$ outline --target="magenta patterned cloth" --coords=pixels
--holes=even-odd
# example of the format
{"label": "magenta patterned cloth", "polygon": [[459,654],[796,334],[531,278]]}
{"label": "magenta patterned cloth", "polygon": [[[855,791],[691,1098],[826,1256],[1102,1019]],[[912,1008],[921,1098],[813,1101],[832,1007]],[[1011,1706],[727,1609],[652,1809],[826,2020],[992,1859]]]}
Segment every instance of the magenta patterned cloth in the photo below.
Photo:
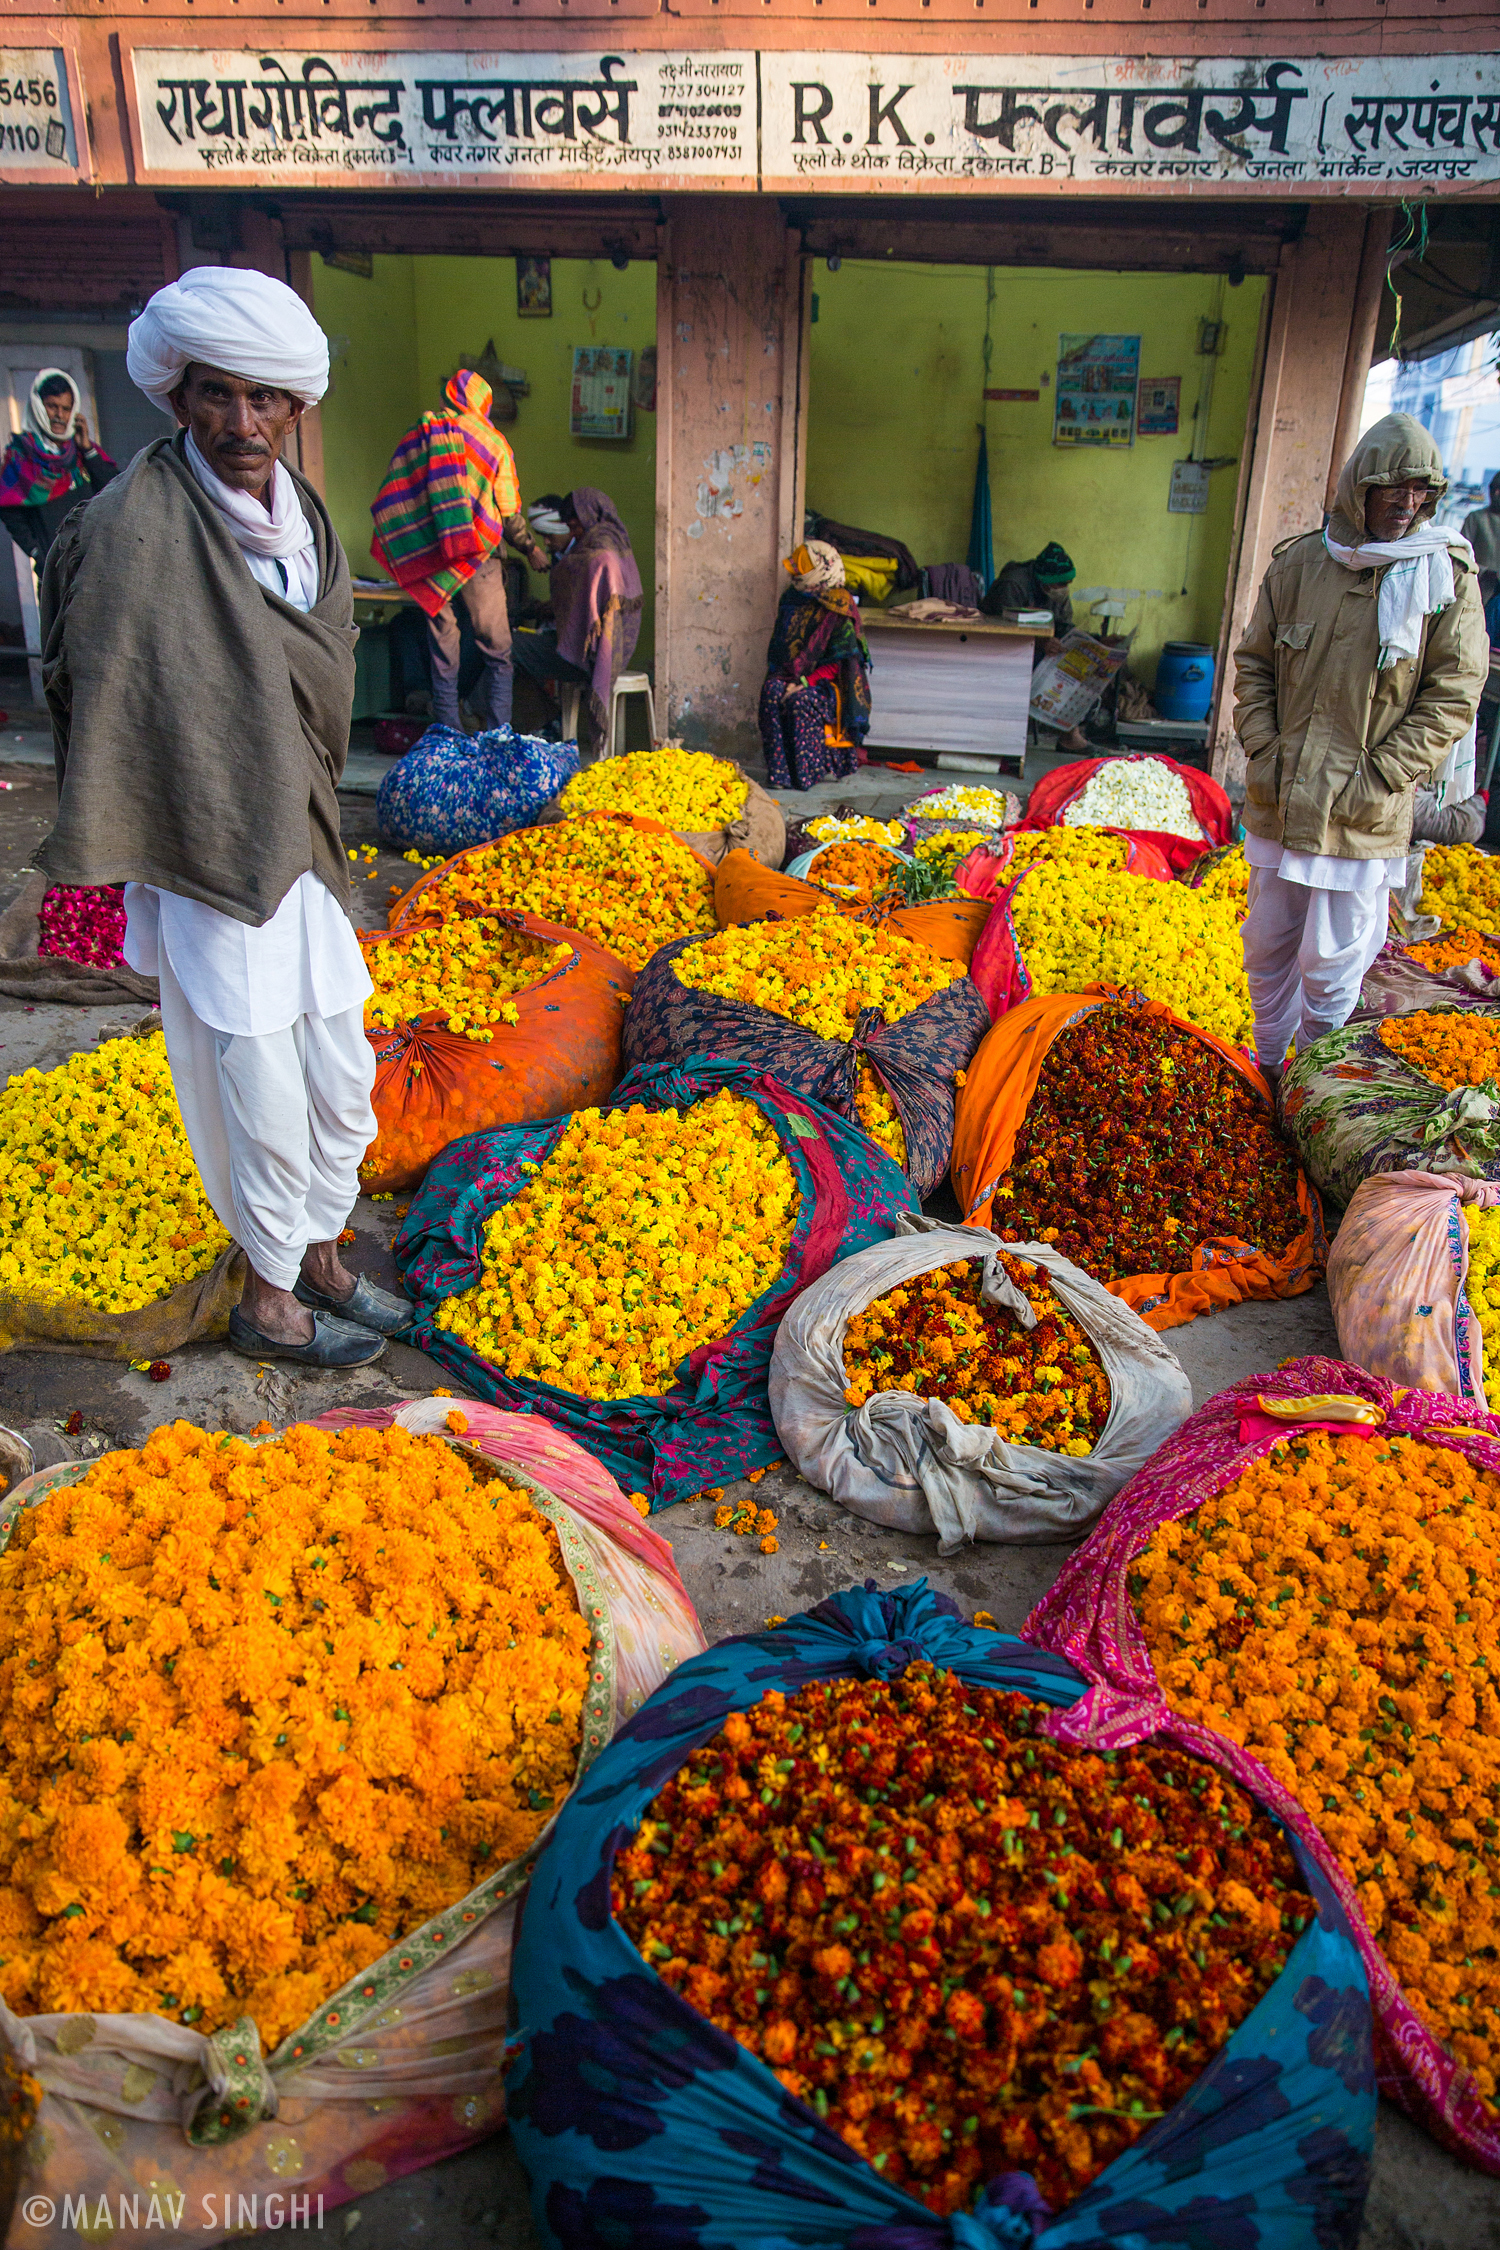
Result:
{"label": "magenta patterned cloth", "polygon": [[1223,1391],[1194,1413],[1111,1502],[1096,1528],[1025,1622],[1022,1638],[1065,1658],[1094,1683],[1080,1701],[1047,1722],[1059,1740],[1101,1749],[1122,1747],[1161,1733],[1230,1773],[1306,1844],[1337,1893],[1365,1960],[1379,2034],[1381,2089],[1448,2148],[1491,2174],[1500,2175],[1500,2126],[1487,2110],[1467,2069],[1451,2057],[1409,2004],[1364,1918],[1354,1886],[1306,1809],[1248,1751],[1173,1711],[1162,1692],[1126,1586],[1128,1569],[1162,1523],[1186,1516],[1230,1485],[1297,1424],[1275,1424],[1255,1411],[1257,1396],[1294,1398],[1343,1393],[1369,1400],[1384,1410],[1383,1434],[1415,1437],[1453,1449],[1478,1469],[1500,1475],[1500,1419],[1472,1401],[1412,1389],[1398,1399],[1392,1386],[1352,1365],[1314,1354]]}

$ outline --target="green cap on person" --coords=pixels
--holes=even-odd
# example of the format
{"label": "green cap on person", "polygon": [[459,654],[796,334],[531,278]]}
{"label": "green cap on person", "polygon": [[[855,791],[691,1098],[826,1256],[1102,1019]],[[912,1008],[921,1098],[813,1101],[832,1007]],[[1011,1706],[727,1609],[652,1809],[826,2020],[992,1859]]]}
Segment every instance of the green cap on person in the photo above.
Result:
{"label": "green cap on person", "polygon": [[1073,561],[1059,543],[1053,541],[1048,543],[1033,561],[1032,568],[1038,580],[1045,585],[1066,584],[1074,579],[1076,571]]}

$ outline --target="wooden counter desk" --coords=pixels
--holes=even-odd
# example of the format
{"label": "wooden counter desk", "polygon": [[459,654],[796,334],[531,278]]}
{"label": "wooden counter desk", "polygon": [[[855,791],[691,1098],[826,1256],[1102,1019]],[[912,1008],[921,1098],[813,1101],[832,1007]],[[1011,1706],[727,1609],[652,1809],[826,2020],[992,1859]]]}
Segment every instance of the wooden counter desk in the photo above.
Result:
{"label": "wooden counter desk", "polygon": [[999,761],[1024,759],[1035,643],[1050,638],[1055,627],[1025,627],[989,619],[923,621],[906,618],[899,609],[862,611],[862,620],[871,650],[872,717],[866,744],[872,749],[916,749]]}

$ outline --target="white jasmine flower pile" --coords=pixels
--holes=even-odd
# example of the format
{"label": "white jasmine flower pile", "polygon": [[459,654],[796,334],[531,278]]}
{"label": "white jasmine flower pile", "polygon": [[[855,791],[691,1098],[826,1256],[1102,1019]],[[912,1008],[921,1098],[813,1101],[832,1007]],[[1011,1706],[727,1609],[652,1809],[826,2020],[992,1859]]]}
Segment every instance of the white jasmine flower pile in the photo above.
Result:
{"label": "white jasmine flower pile", "polygon": [[1079,797],[1061,814],[1063,824],[1171,833],[1201,844],[1206,840],[1182,778],[1158,759],[1146,755],[1140,758],[1108,760],[1098,768]]}
{"label": "white jasmine flower pile", "polygon": [[1002,829],[1020,816],[1019,800],[1005,792],[982,787],[952,784],[913,800],[906,808],[908,818],[923,820],[957,818],[970,825]]}

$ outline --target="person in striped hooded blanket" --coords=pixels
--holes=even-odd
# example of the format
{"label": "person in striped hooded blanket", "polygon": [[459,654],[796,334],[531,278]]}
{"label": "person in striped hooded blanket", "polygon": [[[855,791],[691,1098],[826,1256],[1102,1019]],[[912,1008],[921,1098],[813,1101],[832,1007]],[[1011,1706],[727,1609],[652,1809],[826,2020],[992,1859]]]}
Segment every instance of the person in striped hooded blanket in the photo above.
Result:
{"label": "person in striped hooded blanket", "polygon": [[435,720],[461,732],[459,710],[460,629],[454,599],[463,600],[485,668],[490,725],[497,728],[510,724],[514,683],[510,625],[504,586],[503,551],[506,540],[540,573],[550,570],[551,553],[537,541],[522,512],[515,456],[507,439],[488,418],[493,389],[478,373],[461,368],[445,386],[445,412],[427,412],[398,444],[371,512],[376,527],[371,551],[396,583],[411,591],[427,616]]}

